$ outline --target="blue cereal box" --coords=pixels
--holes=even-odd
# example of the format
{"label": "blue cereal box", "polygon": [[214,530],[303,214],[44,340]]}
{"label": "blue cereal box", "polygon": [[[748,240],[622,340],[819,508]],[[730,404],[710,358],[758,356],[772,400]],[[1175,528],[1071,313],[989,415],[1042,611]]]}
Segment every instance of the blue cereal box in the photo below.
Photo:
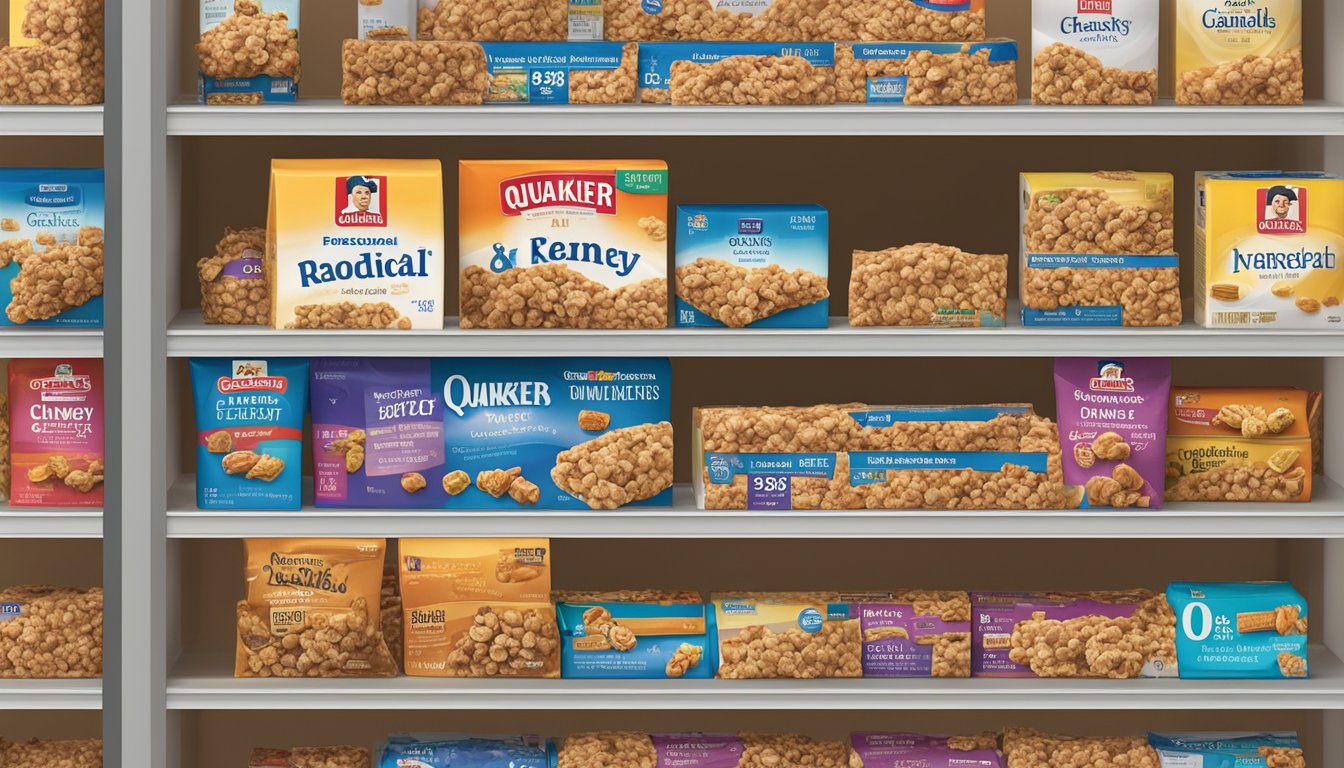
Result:
{"label": "blue cereal box", "polygon": [[604,42],[481,42],[489,78],[488,103],[566,104],[573,103],[635,103],[638,43]]}
{"label": "blue cereal box", "polygon": [[1173,582],[1167,587],[1167,598],[1176,615],[1176,647],[1181,678],[1199,679],[1271,679],[1308,677],[1307,637],[1308,609],[1306,600],[1287,582],[1202,583]]}
{"label": "blue cereal box", "polygon": [[713,615],[700,595],[693,592],[651,591],[589,593],[563,592],[556,594],[556,607],[561,639],[562,677],[620,679],[709,678],[717,667],[716,645],[713,641]]}
{"label": "blue cereal box", "polygon": [[0,303],[4,308],[0,326],[53,326],[99,328],[103,326],[104,178],[103,169],[0,168]]}
{"label": "blue cereal box", "polygon": [[828,211],[822,206],[810,204],[775,204],[771,205],[682,205],[677,207],[676,274],[676,320],[680,327],[823,328],[829,324],[828,262]]}
{"label": "blue cereal box", "polygon": [[[865,103],[891,105],[937,105],[960,104],[997,105],[1016,104],[1018,97],[1016,77],[1018,50],[1016,41],[1006,39],[972,42],[873,42],[837,45],[837,101],[841,103]],[[948,68],[947,63],[968,63],[972,66]],[[947,77],[949,68],[956,76]]]}
{"label": "blue cereal box", "polygon": [[190,365],[195,399],[198,441],[197,460],[197,505],[203,509],[295,510],[301,508],[302,432],[308,392],[308,361],[287,359],[218,359],[192,359]]}
{"label": "blue cereal box", "polygon": [[431,378],[443,403],[446,471],[442,481],[450,497],[448,507],[488,509],[612,509],[625,506],[670,506],[673,475],[673,433],[670,421],[671,375],[669,360],[656,358],[488,359],[434,359]]}
{"label": "blue cereal box", "polygon": [[195,47],[199,65],[198,97],[202,104],[227,106],[254,105],[266,103],[291,103],[297,101],[300,61],[299,48],[300,0],[265,0],[246,2],[231,0],[200,0],[200,38]]}
{"label": "blue cereal box", "polygon": [[1286,768],[1290,766],[1306,766],[1305,759],[1297,734],[1293,732],[1265,732],[1257,733],[1209,732],[1205,733],[1149,733],[1149,742],[1158,755],[1162,768]]}
{"label": "blue cereal box", "polygon": [[415,734],[393,734],[379,747],[375,764],[376,768],[552,768],[557,764],[553,745],[545,738],[535,735],[509,735]]}

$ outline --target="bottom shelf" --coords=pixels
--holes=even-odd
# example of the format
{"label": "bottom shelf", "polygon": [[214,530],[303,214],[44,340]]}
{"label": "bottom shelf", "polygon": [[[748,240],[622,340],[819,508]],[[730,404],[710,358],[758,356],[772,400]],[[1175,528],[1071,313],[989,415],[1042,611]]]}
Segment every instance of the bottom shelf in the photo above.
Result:
{"label": "bottom shelf", "polygon": [[187,657],[179,662],[168,682],[167,705],[172,710],[390,709],[395,710],[562,710],[585,709],[634,710],[1061,710],[1197,709],[1201,710],[1344,709],[1344,663],[1326,646],[1314,645],[1310,648],[1311,680],[1172,680],[884,679],[723,681],[719,680],[648,681],[628,680],[497,680],[407,677],[372,679],[236,679],[218,658]]}

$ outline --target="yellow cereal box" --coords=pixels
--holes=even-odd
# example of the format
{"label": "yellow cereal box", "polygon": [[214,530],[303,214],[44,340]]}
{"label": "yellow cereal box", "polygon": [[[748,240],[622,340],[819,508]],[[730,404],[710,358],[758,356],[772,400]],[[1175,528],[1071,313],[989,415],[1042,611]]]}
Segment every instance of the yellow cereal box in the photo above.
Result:
{"label": "yellow cereal box", "polygon": [[1303,100],[1302,0],[1175,0],[1175,99],[1180,104],[1301,104]]}
{"label": "yellow cereal box", "polygon": [[27,0],[9,0],[9,46],[14,47],[31,47],[39,44],[38,40],[25,36],[22,32],[23,24],[26,14]]}
{"label": "yellow cereal box", "polygon": [[1245,172],[1197,174],[1195,250],[1195,312],[1198,323],[1209,327],[1276,328],[1344,330],[1344,271],[1340,264],[1340,253],[1344,246],[1344,178],[1316,173]]}
{"label": "yellow cereal box", "polygon": [[462,539],[402,539],[399,543],[399,574],[404,613],[404,668],[407,675],[451,677],[560,677],[559,634],[551,596],[550,541],[544,538]]}
{"label": "yellow cereal box", "polygon": [[1311,500],[1312,446],[1307,391],[1289,388],[1197,388],[1172,386],[1168,426],[1165,500],[1170,501],[1263,501],[1303,502]]}
{"label": "yellow cereal box", "polygon": [[459,168],[460,322],[462,328],[589,328],[612,329],[666,327],[668,320],[667,246],[667,163],[654,160],[597,160],[485,161],[463,160]]}
{"label": "yellow cereal box", "polygon": [[437,160],[356,159],[352,160],[276,160],[272,161],[265,274],[270,288],[275,328],[328,329],[442,329],[444,278],[444,240],[441,162]]}

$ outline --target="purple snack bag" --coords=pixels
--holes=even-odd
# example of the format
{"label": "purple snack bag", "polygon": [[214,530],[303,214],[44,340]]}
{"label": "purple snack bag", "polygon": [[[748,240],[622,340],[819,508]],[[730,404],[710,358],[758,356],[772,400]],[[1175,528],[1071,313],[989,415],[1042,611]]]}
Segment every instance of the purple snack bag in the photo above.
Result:
{"label": "purple snack bag", "polygon": [[448,496],[442,484],[445,471],[443,420],[439,399],[431,386],[430,359],[393,359],[318,358],[311,361],[311,389],[315,500],[317,507],[406,508],[446,508]]}
{"label": "purple snack bag", "polygon": [[980,737],[952,737],[907,733],[889,733],[861,732],[851,734],[851,747],[857,762],[851,759],[851,765],[860,768],[1003,768],[1004,761],[997,749],[981,748],[984,739]]}
{"label": "purple snack bag", "polygon": [[1171,365],[1168,358],[1058,358],[1055,362],[1055,386],[1065,486],[1070,486],[1080,507],[1124,508],[1128,507],[1161,508],[1163,497],[1165,449]]}
{"label": "purple snack bag", "polygon": [[653,743],[657,757],[656,765],[680,768],[737,768],[744,753],[744,745],[737,736],[691,733],[674,734],[650,734],[649,738]]}

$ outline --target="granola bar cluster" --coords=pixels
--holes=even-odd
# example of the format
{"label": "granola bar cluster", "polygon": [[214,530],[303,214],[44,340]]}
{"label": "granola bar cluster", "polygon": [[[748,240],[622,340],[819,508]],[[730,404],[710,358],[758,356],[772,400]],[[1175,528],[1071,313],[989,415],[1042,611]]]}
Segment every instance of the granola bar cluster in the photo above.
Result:
{"label": "granola bar cluster", "polygon": [[97,678],[102,672],[103,589],[99,588],[79,589],[43,585],[39,586],[18,586],[0,589],[0,603],[16,603],[22,606],[21,614],[0,623],[0,678]]}
{"label": "granola bar cluster", "polygon": [[462,328],[661,328],[667,325],[667,283],[665,279],[655,278],[612,289],[562,264],[548,264],[526,268],[510,268],[498,274],[474,265],[462,272],[460,323]]}
{"label": "granola bar cluster", "polygon": [[344,103],[360,105],[443,105],[482,104],[490,87],[484,50],[476,43],[440,41],[382,41],[349,39],[343,43],[341,99]]}
{"label": "granola bar cluster", "polygon": [[554,676],[559,666],[559,635],[553,607],[535,608],[508,606],[501,607],[483,606],[476,611],[471,627],[455,641],[453,649],[447,656],[447,675],[459,677],[491,677],[524,673],[533,676]]}
{"label": "granola bar cluster", "polygon": [[326,746],[322,747],[268,748],[253,748],[248,768],[370,768],[372,761],[370,752],[366,747],[348,746]]}
{"label": "granola bar cluster", "polygon": [[1083,738],[1050,734],[1028,728],[1010,728],[1005,731],[1002,741],[1002,751],[1007,760],[1007,768],[1159,768],[1158,756],[1145,737],[1109,737]]}
{"label": "granola bar cluster", "polygon": [[[983,9],[952,12],[935,10],[913,0],[775,0],[758,15],[715,9],[710,0],[665,0],[661,12],[650,15],[639,0],[607,0],[603,3],[605,36],[610,40],[667,41],[688,40],[778,42],[803,41],[953,41],[982,40],[985,36],[985,15]],[[561,0],[548,1],[563,8]]]}
{"label": "granola bar cluster", "polygon": [[0,262],[7,264],[10,259],[20,261],[20,272],[11,281],[12,300],[5,311],[8,318],[17,325],[34,320],[46,320],[84,304],[103,293],[103,274],[104,236],[102,228],[93,226],[80,227],[75,243],[49,241],[41,251],[35,251],[27,240],[0,242]]}
{"label": "granola bar cluster", "polygon": [[100,739],[50,741],[34,739],[24,742],[12,742],[0,737],[0,765],[10,768],[103,768],[103,747]]}
{"label": "granola bar cluster", "polygon": [[788,270],[776,264],[754,268],[745,268],[720,259],[701,258],[676,268],[676,295],[706,315],[730,327],[743,327],[786,310],[813,304],[829,297],[827,278],[804,269]]}
{"label": "granola bar cluster", "polygon": [[[432,7],[421,7],[418,12],[418,28],[421,38],[451,41],[563,41],[568,39],[568,3],[564,0],[441,0]],[[636,37],[613,38],[633,41]]]}
{"label": "granola bar cluster", "polygon": [[[736,768],[784,768],[792,766],[815,768],[845,768],[849,765],[848,748],[841,741],[825,741],[795,734],[766,734],[742,733],[737,737],[742,743],[742,752]],[[651,739],[645,733],[609,731],[569,735],[559,746],[558,768],[656,768],[658,756]]]}
{"label": "granola bar cluster", "polygon": [[259,0],[236,0],[233,13],[218,25],[202,34],[195,48],[203,75],[213,78],[248,78],[262,76],[291,78],[297,82],[300,77],[300,59],[298,41],[298,30],[290,27],[287,14],[281,11],[264,13]]}
{"label": "granola bar cluster", "polygon": [[836,99],[835,73],[833,68],[815,66],[805,58],[798,56],[732,56],[709,64],[680,59],[672,64],[668,96],[673,105],[805,105],[834,103]]}
{"label": "granola bar cluster", "polygon": [[837,44],[835,53],[836,101],[842,103],[867,103],[869,78],[907,77],[904,103],[908,105],[956,105],[1015,104],[1018,98],[1015,61],[990,62],[990,50],[984,49],[971,53],[972,44],[966,42],[958,53],[940,53],[924,50],[910,51],[905,59],[859,59],[855,57],[852,44]]}
{"label": "granola bar cluster", "polygon": [[1264,55],[1253,54],[1217,65],[1179,73],[1176,86],[1176,102],[1183,104],[1206,105],[1256,105],[1303,104],[1304,96],[1302,49],[1300,45],[1287,50]]}
{"label": "granola bar cluster", "polygon": [[1124,592],[1069,593],[1064,597],[1092,599],[1102,603],[1135,602],[1133,615],[1114,618],[1098,615],[1090,615],[1061,620],[1048,619],[1043,611],[1034,612],[1031,619],[1018,622],[1013,630],[1009,657],[1013,662],[1029,667],[1038,677],[1103,678],[1127,679],[1138,677],[1146,663],[1155,658],[1173,666],[1176,661],[1175,638],[1176,618],[1164,595],[1137,590]]}
{"label": "granola bar cluster", "polygon": [[395,671],[396,665],[384,641],[380,623],[370,620],[367,600],[361,596],[352,601],[347,611],[309,611],[303,624],[292,626],[281,636],[274,635],[267,619],[248,600],[239,601],[236,606],[237,628],[240,650],[245,652],[246,668],[239,670],[240,676],[275,677],[339,677],[349,674],[348,667],[354,659],[364,659],[366,669]]}
{"label": "granola bar cluster", "polygon": [[[984,422],[905,422],[886,427],[863,426],[848,414],[863,405],[824,405],[807,407],[697,408],[703,451],[719,453],[837,453],[834,477],[794,477],[791,484],[793,509],[1050,509],[1066,507],[1057,428],[1054,422],[1031,413],[1003,414]],[[1047,471],[1042,473],[1008,463],[995,473],[969,470],[887,470],[884,480],[856,486],[850,483],[849,453],[855,451],[953,451],[1040,452],[1048,454]],[[703,472],[706,509],[746,509],[748,483],[744,475],[735,476],[731,485],[710,483],[707,469]]]}
{"label": "granola bar cluster", "polygon": [[104,96],[104,0],[27,0],[26,13],[20,31],[24,36],[38,40],[39,45],[28,47],[11,47],[0,45],[0,104],[31,104],[82,105],[102,103]]}
{"label": "granola bar cluster", "polygon": [[[266,231],[261,228],[248,228],[237,230],[226,228],[223,238],[217,243],[214,255],[198,260],[197,267],[200,280],[203,322],[211,324],[252,325],[270,326],[270,299],[266,280],[261,272],[266,244]],[[236,272],[251,270],[248,276],[239,276]]]}
{"label": "granola bar cluster", "polygon": [[1169,501],[1292,501],[1301,499],[1306,484],[1307,468],[1293,466],[1291,461],[1277,468],[1270,462],[1259,461],[1254,463],[1233,462],[1205,472],[1185,475],[1166,488],[1165,499]]}
{"label": "granola bar cluster", "polygon": [[987,313],[1002,322],[1006,316],[1008,256],[1004,255],[981,255],[968,253],[954,247],[930,243],[917,244],[877,251],[854,251],[849,294],[849,321],[852,326],[920,326],[961,323],[965,312],[974,317]]}
{"label": "granola bar cluster", "polygon": [[1155,103],[1157,96],[1157,70],[1127,70],[1115,67],[1107,67],[1095,56],[1065,43],[1054,43],[1040,51],[1034,58],[1032,77],[1032,102],[1038,104],[1065,105],[1146,105]]}
{"label": "granola bar cluster", "polygon": [[[621,64],[618,68],[609,70],[571,70],[569,74],[569,104],[604,104],[633,103],[636,98],[636,87],[638,76],[638,43],[626,43],[623,47]],[[664,224],[663,237],[653,239],[666,239]]]}
{"label": "granola bar cluster", "polygon": [[295,319],[285,325],[287,329],[386,329],[409,330],[412,325],[410,318],[401,316],[398,310],[387,302],[369,302],[358,304],[350,302],[300,305],[295,308]]}
{"label": "granola bar cluster", "polygon": [[583,501],[594,509],[614,509],[633,502],[650,498],[671,487],[673,480],[673,431],[668,421],[613,430],[559,453],[550,476],[559,489]]}

